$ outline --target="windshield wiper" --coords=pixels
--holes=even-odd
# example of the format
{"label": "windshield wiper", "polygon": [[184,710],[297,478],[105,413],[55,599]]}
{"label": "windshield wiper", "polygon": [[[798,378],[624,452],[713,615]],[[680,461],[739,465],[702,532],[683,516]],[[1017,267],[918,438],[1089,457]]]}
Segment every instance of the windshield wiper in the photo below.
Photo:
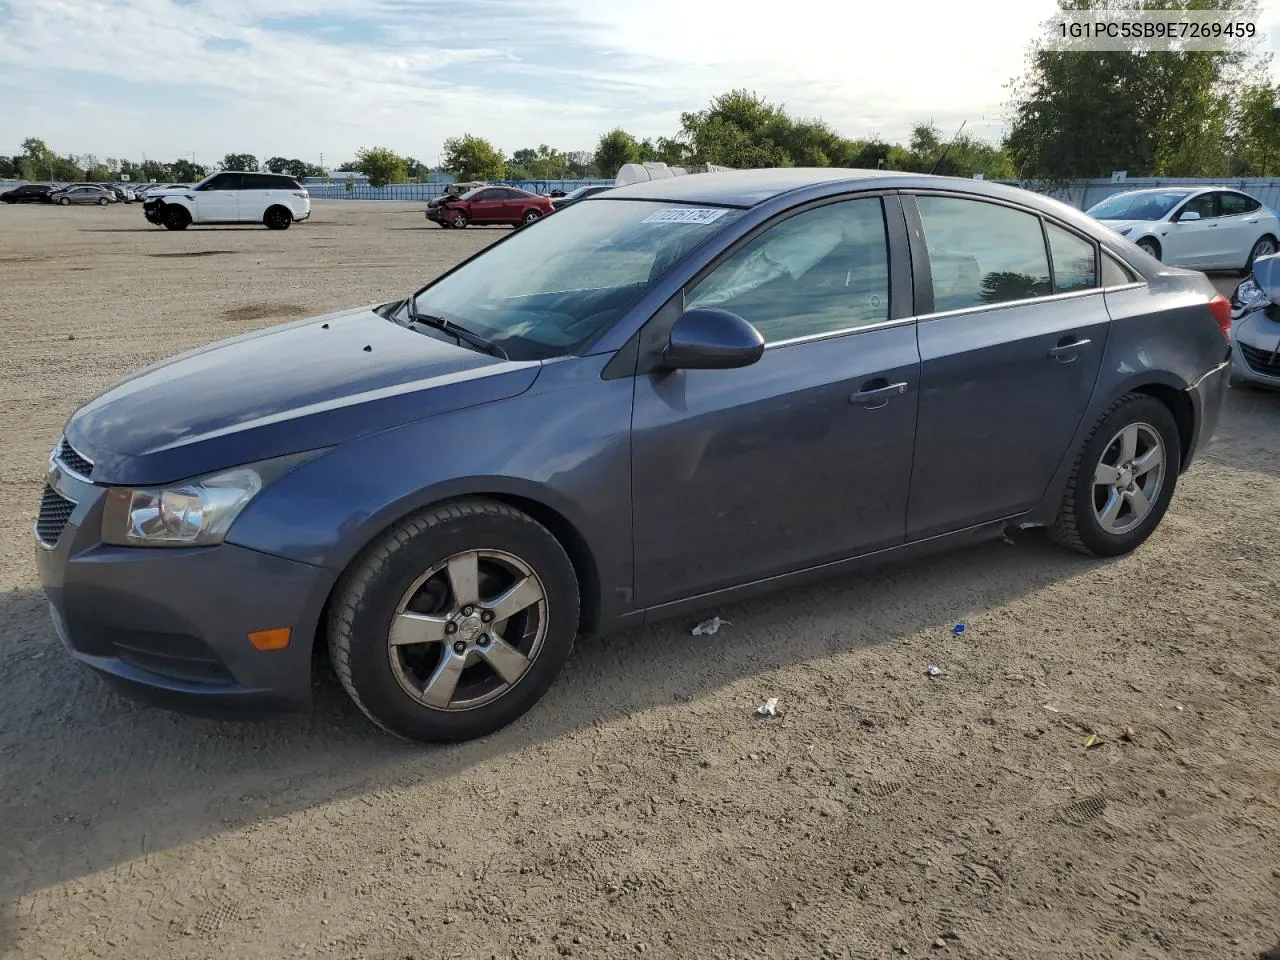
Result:
{"label": "windshield wiper", "polygon": [[438,329],[487,353],[504,360],[511,359],[501,346],[446,318],[419,313],[416,308],[412,297],[405,300],[406,314],[411,324],[418,324]]}

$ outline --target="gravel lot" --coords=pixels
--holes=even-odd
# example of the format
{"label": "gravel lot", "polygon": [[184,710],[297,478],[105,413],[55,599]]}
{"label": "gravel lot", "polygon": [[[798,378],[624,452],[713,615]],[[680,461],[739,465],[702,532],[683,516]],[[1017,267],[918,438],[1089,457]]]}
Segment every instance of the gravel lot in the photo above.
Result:
{"label": "gravel lot", "polygon": [[[1280,940],[1280,727],[1277,625],[1280,620],[1280,396],[1233,390],[1216,442],[1182,482],[1164,526],[1138,554],[1108,563],[1066,554],[1035,534],[730,608],[720,635],[694,638],[683,621],[583,644],[549,697],[517,725],[479,742],[441,750],[412,747],[374,731],[327,676],[319,677],[313,715],[240,725],[184,718],[121,700],[64,655],[50,629],[34,571],[31,526],[48,451],[72,409],[132,369],[192,346],[285,319],[397,296],[507,231],[428,229],[419,206],[316,202],[313,220],[281,234],[251,227],[158,231],[133,208],[0,208],[0,439],[0,942],[0,954],[19,957],[330,958],[539,957],[805,958],[1254,957]],[[759,719],[755,705],[778,696],[783,716]]]}

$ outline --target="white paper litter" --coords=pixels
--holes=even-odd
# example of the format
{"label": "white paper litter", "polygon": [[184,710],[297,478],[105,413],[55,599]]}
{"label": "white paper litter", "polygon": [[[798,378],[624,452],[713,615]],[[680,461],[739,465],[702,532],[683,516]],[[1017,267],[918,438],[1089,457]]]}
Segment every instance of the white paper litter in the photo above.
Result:
{"label": "white paper litter", "polygon": [[692,629],[691,633],[693,636],[706,635],[713,635],[718,631],[721,626],[732,625],[729,621],[722,619],[717,615],[712,618],[703,621],[699,623]]}
{"label": "white paper litter", "polygon": [[777,716],[778,698],[769,698],[762,704],[756,708],[756,713],[763,716]]}

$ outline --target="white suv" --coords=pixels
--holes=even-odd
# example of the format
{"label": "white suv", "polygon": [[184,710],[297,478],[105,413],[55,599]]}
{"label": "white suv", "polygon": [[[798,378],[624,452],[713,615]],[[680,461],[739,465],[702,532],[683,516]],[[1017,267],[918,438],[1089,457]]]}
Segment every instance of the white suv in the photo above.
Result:
{"label": "white suv", "polygon": [[270,229],[286,230],[292,222],[307,219],[311,213],[308,192],[293,177],[267,173],[225,171],[213,174],[191,187],[151,191],[144,202],[144,215],[149,222],[180,231],[191,224],[261,223]]}

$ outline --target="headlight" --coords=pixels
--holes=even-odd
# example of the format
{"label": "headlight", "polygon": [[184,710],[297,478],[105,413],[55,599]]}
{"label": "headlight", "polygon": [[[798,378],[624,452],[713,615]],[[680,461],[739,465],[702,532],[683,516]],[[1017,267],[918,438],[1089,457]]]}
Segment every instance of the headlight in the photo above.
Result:
{"label": "headlight", "polygon": [[1233,313],[1239,315],[1270,304],[1270,298],[1257,283],[1255,278],[1251,276],[1238,285],[1231,299]]}
{"label": "headlight", "polygon": [[220,544],[234,521],[257,494],[291,469],[322,452],[316,450],[234,468],[188,481],[152,488],[113,487],[108,492],[103,514],[102,538],[105,543],[126,546],[153,547],[175,547]]}

